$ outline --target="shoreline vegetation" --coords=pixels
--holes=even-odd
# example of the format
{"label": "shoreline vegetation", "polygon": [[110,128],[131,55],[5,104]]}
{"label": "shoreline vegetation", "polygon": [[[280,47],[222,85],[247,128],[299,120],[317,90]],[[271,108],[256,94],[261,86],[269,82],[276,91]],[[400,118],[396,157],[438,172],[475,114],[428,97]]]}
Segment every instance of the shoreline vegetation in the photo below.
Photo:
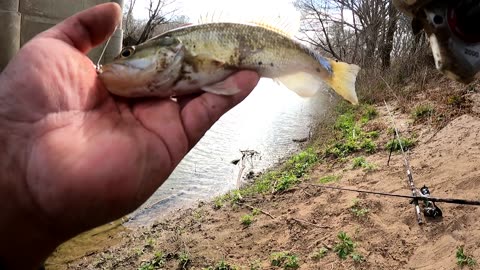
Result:
{"label": "shoreline vegetation", "polygon": [[[480,171],[475,165],[480,163],[480,96],[477,85],[464,86],[441,77],[433,70],[426,71],[422,80],[410,79],[402,83],[394,83],[394,73],[383,73],[387,79],[375,80],[364,74],[359,80],[359,91],[363,105],[354,107],[341,101],[314,133],[310,141],[304,143],[304,148],[281,164],[257,176],[254,181],[241,188],[192,207],[173,212],[150,226],[131,230],[122,226],[120,221],[83,234],[59,247],[46,264],[47,269],[206,269],[210,270],[235,269],[393,269],[455,269],[476,267],[476,258],[480,258],[480,210],[474,207],[439,204],[444,212],[443,219],[429,220],[420,227],[416,222],[412,205],[406,200],[321,189],[315,185],[330,185],[409,195],[403,164],[398,145],[393,139],[393,128],[383,102],[384,97],[392,110],[403,142],[407,149],[417,186],[427,185],[435,196],[456,197],[478,199]],[[390,149],[394,152],[388,167],[387,162]]]}

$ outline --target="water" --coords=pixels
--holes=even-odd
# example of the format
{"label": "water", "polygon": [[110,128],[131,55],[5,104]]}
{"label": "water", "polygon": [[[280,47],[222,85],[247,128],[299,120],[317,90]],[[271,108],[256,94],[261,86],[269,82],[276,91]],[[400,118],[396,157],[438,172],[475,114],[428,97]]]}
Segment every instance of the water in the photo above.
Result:
{"label": "water", "polygon": [[254,160],[252,168],[256,173],[265,169],[298,150],[300,145],[291,140],[306,138],[314,125],[324,115],[326,107],[322,101],[331,101],[327,93],[321,93],[313,98],[301,98],[291,91],[267,79],[262,79],[255,90],[240,104],[223,116],[206,134],[182,161],[169,178],[152,196],[149,200],[136,211],[130,215],[130,225],[145,225],[171,210],[190,205],[200,200],[206,200],[236,188],[239,168],[230,162],[241,157],[240,150],[254,150],[260,153],[260,157]]}

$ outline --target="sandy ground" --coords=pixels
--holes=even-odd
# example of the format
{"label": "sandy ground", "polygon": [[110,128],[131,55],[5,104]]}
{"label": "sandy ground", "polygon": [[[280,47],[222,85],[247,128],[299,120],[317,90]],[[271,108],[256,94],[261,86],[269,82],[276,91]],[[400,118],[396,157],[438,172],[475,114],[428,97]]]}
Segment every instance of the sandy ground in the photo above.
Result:
{"label": "sandy ground", "polygon": [[[137,269],[144,261],[151,261],[159,250],[164,253],[165,264],[162,269],[202,269],[223,260],[242,269],[283,269],[271,265],[270,255],[275,252],[287,251],[298,256],[300,269],[457,269],[455,254],[458,246],[464,246],[466,253],[480,260],[480,207],[439,203],[439,207],[443,210],[443,218],[436,220],[427,219],[424,225],[417,225],[413,207],[408,200],[323,189],[309,185],[317,183],[320,178],[327,175],[341,176],[340,180],[329,185],[347,187],[409,195],[402,155],[394,153],[388,167],[388,151],[381,150],[374,154],[366,156],[367,161],[376,165],[375,171],[352,169],[351,156],[344,162],[325,162],[316,166],[300,185],[282,194],[272,194],[245,199],[244,205],[228,206],[215,210],[211,201],[190,209],[176,212],[171,218],[160,221],[151,227],[112,233],[108,238],[113,239],[109,247],[101,246],[79,249],[78,244],[60,248],[48,262],[47,269]],[[408,154],[417,187],[428,186],[433,196],[480,200],[480,94],[470,93],[465,96],[471,101],[468,110],[453,112],[452,120],[439,127],[432,125],[435,119],[427,119],[421,123],[415,123],[408,113],[403,113],[392,103],[398,127],[404,137],[415,136],[418,143]],[[351,258],[341,261],[333,249],[338,242],[337,234],[344,230],[357,245],[356,252],[364,256],[365,262],[355,263]],[[379,116],[365,127],[371,130],[377,130],[382,134],[375,142],[382,147],[391,137],[387,130],[390,124],[385,108],[378,106]],[[263,214],[255,216],[254,222],[247,228],[239,221],[243,215],[251,213],[251,209],[245,204],[260,209],[271,216]],[[351,210],[354,199],[358,199],[358,205],[369,212],[364,216],[356,216]],[[321,248],[328,248],[327,256],[315,260],[312,255]],[[182,253],[187,253],[190,263],[184,267],[178,262]],[[76,255],[72,257],[72,249],[77,250]]]}

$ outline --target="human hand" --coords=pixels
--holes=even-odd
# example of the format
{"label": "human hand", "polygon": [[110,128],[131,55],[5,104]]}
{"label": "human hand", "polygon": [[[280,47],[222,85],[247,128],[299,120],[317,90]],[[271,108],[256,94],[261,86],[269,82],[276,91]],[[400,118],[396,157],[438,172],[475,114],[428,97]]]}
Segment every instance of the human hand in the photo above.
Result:
{"label": "human hand", "polygon": [[256,73],[247,71],[239,72],[226,80],[243,90],[235,96],[219,96],[207,93],[174,101],[169,99],[127,100],[110,95],[98,79],[93,64],[85,55],[91,48],[103,42],[120,22],[121,11],[118,5],[110,3],[95,7],[70,18],[51,29],[39,35],[26,44],[0,75],[0,146],[3,152],[0,156],[0,196],[3,200],[0,215],[0,261],[13,268],[26,269],[37,265],[50,254],[57,245],[83,231],[121,217],[138,207],[162,184],[179,162],[221,115],[244,99],[256,85],[258,78]]}

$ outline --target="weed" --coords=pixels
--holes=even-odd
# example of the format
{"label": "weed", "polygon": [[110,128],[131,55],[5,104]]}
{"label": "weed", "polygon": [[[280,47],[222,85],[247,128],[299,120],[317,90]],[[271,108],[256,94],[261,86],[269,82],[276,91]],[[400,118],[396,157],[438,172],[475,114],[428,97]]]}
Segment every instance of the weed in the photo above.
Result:
{"label": "weed", "polygon": [[278,192],[284,191],[288,189],[299,182],[301,177],[303,177],[314,164],[318,162],[318,158],[317,154],[313,148],[309,148],[291,157],[280,170],[266,173],[262,175],[252,184],[238,191],[238,196],[233,195],[231,192],[227,198],[235,204],[237,198],[243,196],[266,193],[271,191]]}
{"label": "weed", "polygon": [[257,216],[261,214],[261,210],[257,208],[254,208],[252,211],[252,215],[255,216]]}
{"label": "weed", "polygon": [[371,171],[376,169],[376,166],[373,164],[366,161],[365,157],[361,156],[359,157],[354,158],[352,162],[353,162],[352,168],[354,169],[358,168],[362,168],[367,171]]}
{"label": "weed", "polygon": [[219,196],[214,199],[214,209],[218,210],[219,209],[223,207],[225,202],[225,197],[223,196]]}
{"label": "weed", "polygon": [[[357,152],[363,150],[368,153],[372,153],[376,151],[376,145],[372,139],[379,135],[378,132],[374,133],[367,133],[363,131],[357,123],[355,119],[355,114],[350,111],[339,116],[334,126],[335,130],[337,130],[342,136],[340,140],[337,140],[332,144],[328,146],[325,152],[326,155],[330,155],[334,157],[339,158],[345,157],[352,153]],[[366,119],[370,119],[372,113],[369,113]]]}
{"label": "weed", "polygon": [[464,96],[452,95],[454,96],[450,96],[447,101],[447,104],[450,106],[459,108],[465,105],[466,105],[466,100]]}
{"label": "weed", "polygon": [[422,104],[415,107],[412,112],[412,118],[416,121],[420,120],[424,118],[432,116],[434,112],[434,109],[432,105],[428,104]]}
{"label": "weed", "polygon": [[319,260],[323,258],[327,255],[328,251],[328,249],[324,247],[323,247],[318,250],[312,255],[312,259],[317,260]]}
{"label": "weed", "polygon": [[140,256],[143,254],[143,250],[139,248],[135,248],[134,251],[135,256],[139,257]]}
{"label": "weed", "polygon": [[179,261],[179,265],[180,265],[182,269],[186,269],[187,266],[191,261],[189,254],[186,252],[181,252],[178,257]]}
{"label": "weed", "polygon": [[193,215],[194,219],[198,221],[202,219],[203,215],[203,211],[201,209],[197,209],[193,211]]}
{"label": "weed", "polygon": [[380,135],[379,131],[373,131],[365,133],[365,136],[370,139],[375,139],[379,138]]}
{"label": "weed", "polygon": [[388,135],[392,135],[392,137],[395,133],[396,135],[395,128],[392,127],[388,127],[387,132]]}
{"label": "weed", "polygon": [[365,261],[365,259],[363,255],[356,253],[352,253],[351,256],[352,260],[356,263],[361,263]]}
{"label": "weed", "polygon": [[204,268],[204,270],[235,270],[239,269],[235,266],[229,264],[223,260],[219,261],[214,267],[211,266],[207,268]]}
{"label": "weed", "polygon": [[354,199],[352,203],[352,205],[350,209],[353,214],[357,217],[364,217],[369,213],[369,209],[361,206],[360,200],[356,199]]}
{"label": "weed", "polygon": [[[386,150],[389,151],[400,151],[401,149],[400,144],[397,138],[390,140],[386,145]],[[400,137],[401,144],[404,150],[405,151],[406,151],[411,148],[415,145],[415,141],[413,139],[401,138]]]}
{"label": "weed", "polygon": [[239,190],[235,190],[231,192],[231,195],[232,203],[236,203],[241,201],[242,200],[242,196],[240,191]]}
{"label": "weed", "polygon": [[138,270],[151,270],[158,269],[164,266],[165,262],[165,255],[161,252],[157,252],[152,260],[142,263],[142,264]]}
{"label": "weed", "polygon": [[271,265],[274,266],[282,267],[282,265],[284,269],[295,269],[299,268],[299,261],[297,256],[288,252],[275,252],[277,253],[272,253],[270,257],[271,261]]}
{"label": "weed", "polygon": [[463,246],[459,246],[461,247],[457,247],[456,256],[457,261],[457,265],[458,265],[461,267],[468,265],[469,266],[474,266],[477,264],[476,260],[469,256],[464,253],[464,249]]}
{"label": "weed", "polygon": [[295,155],[287,161],[287,166],[294,175],[299,178],[303,176],[310,167],[318,161],[318,158],[316,153],[313,148],[309,148]]}
{"label": "weed", "polygon": [[247,227],[251,225],[253,223],[254,219],[252,215],[247,214],[243,216],[242,216],[241,220],[240,220],[243,225]]}
{"label": "weed", "polygon": [[340,231],[337,236],[340,241],[334,248],[334,250],[341,259],[346,259],[354,250],[356,245],[346,233],[342,231]]}
{"label": "weed", "polygon": [[326,184],[331,182],[335,182],[338,181],[341,177],[342,176],[329,175],[327,176],[323,176],[325,177],[320,178],[318,182],[322,184]]}
{"label": "weed", "polygon": [[361,143],[360,145],[360,149],[363,149],[365,152],[370,154],[375,153],[377,147],[375,143],[369,138],[365,138]]}
{"label": "weed", "polygon": [[150,238],[146,239],[146,241],[144,247],[147,248],[153,248],[154,244],[155,244],[155,240],[153,238]]}
{"label": "weed", "polygon": [[287,173],[283,173],[282,175],[275,186],[274,185],[274,190],[278,192],[284,191],[288,189],[298,182],[299,180],[296,175],[290,172],[285,172]]}
{"label": "weed", "polygon": [[364,106],[363,107],[363,111],[362,115],[361,120],[362,123],[366,123],[369,121],[374,119],[378,114],[378,113],[375,107],[371,105],[366,105]]}
{"label": "weed", "polygon": [[351,208],[351,211],[355,216],[359,217],[363,217],[365,216],[369,213],[369,209],[365,208]]}
{"label": "weed", "polygon": [[262,269],[261,262],[258,260],[255,261],[250,263],[250,270],[260,270]]}

